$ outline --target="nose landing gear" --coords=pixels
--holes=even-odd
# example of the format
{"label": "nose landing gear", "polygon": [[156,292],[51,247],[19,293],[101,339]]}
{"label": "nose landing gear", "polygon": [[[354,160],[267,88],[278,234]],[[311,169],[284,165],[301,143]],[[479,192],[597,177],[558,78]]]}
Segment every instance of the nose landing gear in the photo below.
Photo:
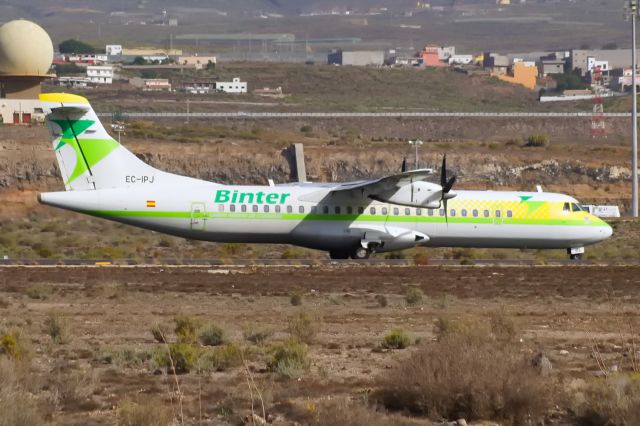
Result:
{"label": "nose landing gear", "polygon": [[575,248],[568,248],[567,250],[567,254],[569,254],[570,260],[574,261],[578,261],[582,260],[584,253],[584,247],[577,247]]}

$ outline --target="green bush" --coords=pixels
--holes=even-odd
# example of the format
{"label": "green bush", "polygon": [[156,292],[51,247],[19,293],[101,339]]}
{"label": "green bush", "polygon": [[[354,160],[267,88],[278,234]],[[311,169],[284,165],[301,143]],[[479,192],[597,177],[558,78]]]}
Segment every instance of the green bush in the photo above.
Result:
{"label": "green bush", "polygon": [[225,339],[225,334],[222,328],[213,323],[209,323],[200,329],[199,336],[199,340],[202,345],[207,346],[218,346],[224,343]]}
{"label": "green bush", "polygon": [[297,292],[293,292],[295,293],[291,293],[290,297],[290,301],[291,305],[295,306],[299,306],[303,303],[301,294]]}
{"label": "green bush", "polygon": [[273,334],[273,330],[257,327],[252,326],[246,327],[243,331],[243,335],[244,339],[252,343],[260,345],[265,343],[266,340],[270,338]]}
{"label": "green bush", "polygon": [[422,291],[418,288],[412,287],[407,290],[407,291],[405,295],[405,300],[407,304],[411,306],[415,306],[421,304],[422,304],[424,295]]}
{"label": "green bush", "polygon": [[154,363],[160,368],[165,368],[167,373],[171,374],[175,371],[176,374],[184,374],[190,372],[194,367],[197,359],[199,355],[198,350],[191,345],[186,343],[175,343],[168,345],[164,345],[156,350],[154,354]]}
{"label": "green bush", "polygon": [[525,146],[528,147],[544,147],[548,146],[549,142],[549,139],[547,135],[541,134],[533,134],[528,137]]}
{"label": "green bush", "polygon": [[186,315],[179,315],[174,318],[175,326],[174,331],[180,343],[196,343],[197,331],[200,324],[198,320]]}
{"label": "green bush", "polygon": [[388,301],[385,295],[379,294],[377,294],[374,299],[378,303],[379,307],[385,307],[388,305]]}
{"label": "green bush", "polygon": [[270,356],[267,362],[268,369],[284,377],[291,378],[299,378],[309,367],[310,363],[308,359],[308,349],[307,345],[295,340],[291,340],[281,343],[273,344],[270,348]]}
{"label": "green bush", "polygon": [[241,365],[243,359],[246,355],[245,350],[236,343],[231,342],[217,347],[201,351],[196,362],[196,369],[199,373],[208,372],[224,371],[233,366]]}
{"label": "green bush", "polygon": [[385,335],[383,341],[383,347],[390,349],[403,349],[411,345],[412,340],[409,336],[403,329],[399,328],[395,328]]}
{"label": "green bush", "polygon": [[288,331],[295,340],[309,344],[313,342],[320,328],[322,320],[318,315],[313,315],[306,312],[301,312],[288,318]]}

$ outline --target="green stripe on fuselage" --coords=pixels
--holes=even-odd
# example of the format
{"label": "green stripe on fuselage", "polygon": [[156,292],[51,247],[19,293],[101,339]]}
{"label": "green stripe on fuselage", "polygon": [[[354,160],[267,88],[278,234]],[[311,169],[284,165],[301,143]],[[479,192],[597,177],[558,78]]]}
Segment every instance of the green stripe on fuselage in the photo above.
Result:
{"label": "green stripe on fuselage", "polygon": [[[370,222],[403,223],[446,223],[445,217],[439,216],[393,216],[371,215],[341,214],[268,213],[254,212],[229,212],[219,213],[206,213],[207,219],[258,220],[316,221]],[[568,219],[538,219],[516,218],[485,218],[463,217],[448,217],[448,224],[482,224],[511,225],[542,225],[565,226],[608,226],[605,222],[599,219],[586,221],[582,218]],[[113,218],[117,217],[140,218],[157,218],[188,219],[192,217],[192,213],[188,211],[141,211],[119,210],[86,210],[81,212],[89,215]]]}

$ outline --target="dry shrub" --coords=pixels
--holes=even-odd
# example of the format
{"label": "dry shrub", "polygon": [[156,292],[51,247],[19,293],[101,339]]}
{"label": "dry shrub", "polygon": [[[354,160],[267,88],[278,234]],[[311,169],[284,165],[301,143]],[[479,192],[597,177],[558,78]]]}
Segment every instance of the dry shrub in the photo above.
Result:
{"label": "dry shrub", "polygon": [[604,378],[594,378],[577,386],[572,395],[572,409],[577,414],[580,424],[597,426],[614,425],[636,425],[640,416],[640,378],[636,375],[631,377],[624,375],[615,375]]}
{"label": "dry shrub", "polygon": [[490,326],[492,335],[496,340],[507,343],[515,341],[517,333],[517,328],[512,318],[508,317],[504,310],[491,313],[490,318]]}
{"label": "dry shrub", "polygon": [[167,343],[169,338],[169,334],[170,330],[168,326],[160,323],[154,323],[151,328],[150,331],[153,337],[156,342],[161,343]]}
{"label": "dry shrub", "polygon": [[443,418],[454,420],[463,417],[469,420],[478,419],[500,420],[517,424],[541,419],[550,405],[554,382],[537,374],[525,357],[516,350],[506,346],[497,345],[493,342],[470,338],[455,334],[442,337],[439,342],[420,348],[408,359],[390,371],[384,379],[382,389],[378,395],[387,409],[408,411],[415,414],[427,416],[435,420]]}
{"label": "dry shrub", "polygon": [[407,291],[405,295],[405,299],[406,303],[410,306],[415,306],[421,304],[422,304],[423,299],[424,295],[422,291],[418,288],[412,287],[407,290]]}
{"label": "dry shrub", "polygon": [[58,371],[51,386],[52,393],[56,402],[63,405],[72,404],[84,401],[90,397],[95,392],[97,380],[94,372],[84,371],[69,371],[65,368]]}
{"label": "dry shrub", "polygon": [[243,335],[244,339],[252,343],[259,345],[263,344],[272,336],[274,332],[270,329],[252,325],[245,327],[243,331]]}
{"label": "dry shrub", "polygon": [[116,424],[119,426],[167,426],[173,424],[173,419],[171,411],[169,407],[164,406],[162,402],[150,399],[135,402],[128,400],[122,401],[119,405],[116,413],[117,419]]}
{"label": "dry shrub", "polygon": [[192,317],[185,315],[179,315],[174,318],[175,326],[174,331],[177,337],[179,343],[195,343],[197,339],[197,332],[201,323],[196,319]]}
{"label": "dry shrub", "polygon": [[298,292],[294,292],[290,294],[290,302],[292,306],[299,306],[303,304],[302,295]]}
{"label": "dry shrub", "polygon": [[54,312],[50,312],[45,319],[43,327],[45,334],[49,335],[54,343],[58,344],[62,344],[68,342],[69,336],[67,321],[63,319],[60,314]]}
{"label": "dry shrub", "polygon": [[374,298],[374,299],[377,303],[379,307],[385,307],[388,305],[388,301],[385,295],[379,294],[377,294]]}
{"label": "dry shrub", "polygon": [[29,393],[19,389],[4,388],[4,384],[0,392],[0,426],[39,426],[45,423],[42,412],[38,404],[37,400],[32,397]]}
{"label": "dry shrub", "polygon": [[21,329],[13,329],[6,331],[0,331],[0,355],[5,355],[14,360],[28,360],[31,356],[31,347],[29,343],[22,333]]}
{"label": "dry shrub", "polygon": [[208,372],[224,371],[231,367],[241,365],[243,358],[246,358],[246,350],[235,343],[231,342],[218,347],[202,350],[199,354],[195,364],[195,368],[199,373]]}
{"label": "dry shrub", "polygon": [[306,419],[305,424],[322,426],[327,425],[354,426],[360,426],[364,425],[371,426],[390,426],[398,424],[387,417],[360,401],[354,401],[344,398],[322,401],[311,413],[311,418]]}
{"label": "dry shrub", "polygon": [[491,339],[490,329],[483,323],[466,319],[457,319],[446,317],[439,317],[436,321],[434,328],[434,333],[438,341],[439,341],[451,336],[458,336],[470,340],[486,341]]}
{"label": "dry shrub", "polygon": [[316,335],[321,327],[322,319],[319,315],[305,312],[301,312],[288,318],[288,330],[293,338],[305,343],[310,344],[315,340]]}

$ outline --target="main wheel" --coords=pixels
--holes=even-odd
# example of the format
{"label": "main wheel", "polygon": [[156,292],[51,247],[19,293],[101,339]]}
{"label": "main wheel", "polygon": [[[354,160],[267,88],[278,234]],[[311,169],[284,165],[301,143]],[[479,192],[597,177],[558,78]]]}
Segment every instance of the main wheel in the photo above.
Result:
{"label": "main wheel", "polygon": [[582,260],[583,255],[580,253],[576,254],[570,254],[570,260],[574,261],[578,261]]}
{"label": "main wheel", "polygon": [[357,260],[362,260],[367,259],[371,256],[371,252],[370,250],[363,247],[359,246],[352,251],[350,255],[351,258]]}
{"label": "main wheel", "polygon": [[337,250],[333,251],[330,251],[329,254],[330,258],[334,260],[347,259],[349,259],[349,253],[346,251],[342,251]]}

